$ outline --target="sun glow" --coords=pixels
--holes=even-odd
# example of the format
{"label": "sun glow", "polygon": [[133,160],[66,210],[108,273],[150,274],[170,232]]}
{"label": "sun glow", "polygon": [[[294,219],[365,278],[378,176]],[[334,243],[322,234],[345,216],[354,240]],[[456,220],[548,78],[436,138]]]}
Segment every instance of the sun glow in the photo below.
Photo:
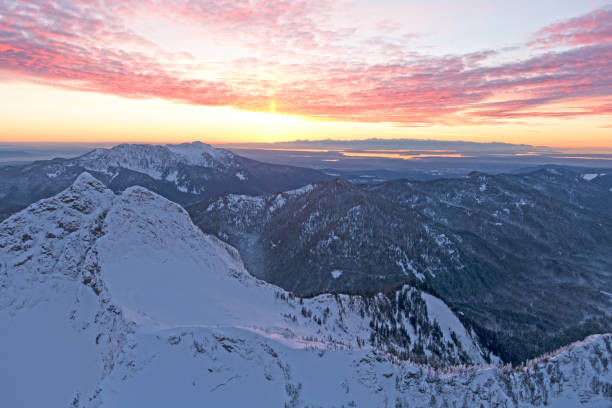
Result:
{"label": "sun glow", "polygon": [[[116,143],[124,142],[159,143],[202,140],[211,143],[279,142],[300,139],[332,139],[345,140],[373,138],[401,138],[410,137],[427,139],[489,141],[545,145],[562,148],[612,149],[612,140],[609,117],[578,117],[560,122],[556,119],[526,120],[534,123],[528,127],[523,124],[460,126],[433,125],[426,128],[401,126],[391,123],[379,123],[332,121],[275,113],[275,100],[270,100],[269,112],[255,112],[226,107],[211,107],[177,103],[161,99],[135,99],[100,93],[60,89],[47,85],[21,81],[17,82],[0,82],[0,98],[11,103],[5,103],[0,111],[0,142],[93,142]],[[578,140],[576,134],[583,135]]]}
{"label": "sun glow", "polygon": [[371,158],[401,159],[402,160],[414,160],[426,158],[460,158],[469,157],[471,156],[466,156],[459,153],[442,153],[434,154],[436,153],[428,154],[423,153],[417,154],[393,153],[378,152],[372,151],[366,152],[341,152],[342,156],[364,158],[364,157]]}

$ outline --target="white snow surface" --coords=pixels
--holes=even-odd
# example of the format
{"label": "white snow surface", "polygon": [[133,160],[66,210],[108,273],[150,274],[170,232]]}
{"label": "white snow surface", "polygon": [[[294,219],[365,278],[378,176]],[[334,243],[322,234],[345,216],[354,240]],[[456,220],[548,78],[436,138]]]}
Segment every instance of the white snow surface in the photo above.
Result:
{"label": "white snow surface", "polygon": [[600,176],[600,174],[584,174],[582,177],[583,179],[587,181],[591,181]]}
{"label": "white snow surface", "polygon": [[286,191],[282,193],[289,196],[297,196],[305,194],[310,192],[314,190],[314,188],[315,188],[313,184],[309,184],[304,186],[297,189]]}
{"label": "white snow surface", "polygon": [[[282,290],[248,275],[235,249],[197,230],[181,207],[141,187],[132,187],[117,196],[85,172],[64,192],[34,204],[0,223],[0,394],[3,407],[119,407],[284,406],[382,406],[443,406],[511,404],[515,396],[522,406],[577,406],[608,407],[603,391],[612,381],[611,368],[600,359],[610,359],[611,335],[596,336],[536,362],[521,371],[482,366],[451,368],[441,371],[407,362],[401,362],[364,342],[369,333],[368,322],[359,315],[361,297],[323,295],[300,301]],[[437,298],[424,294],[431,320],[438,321],[445,337],[453,330],[474,360],[479,362],[480,348],[444,303]],[[320,318],[328,310],[328,318],[321,324],[299,312],[304,307]]]}

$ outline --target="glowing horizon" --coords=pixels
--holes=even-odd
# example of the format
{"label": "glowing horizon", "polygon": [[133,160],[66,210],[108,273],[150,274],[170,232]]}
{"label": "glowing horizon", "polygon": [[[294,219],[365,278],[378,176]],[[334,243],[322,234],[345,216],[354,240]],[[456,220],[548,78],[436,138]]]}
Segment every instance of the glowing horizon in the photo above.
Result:
{"label": "glowing horizon", "polygon": [[569,1],[562,4],[549,0],[535,5],[523,0],[505,6],[476,0],[458,5],[449,0],[427,2],[387,0],[375,3],[363,0],[300,1],[240,0],[207,1],[177,0],[103,2],[76,1],[58,2],[15,0],[0,3],[0,142],[25,142],[170,143],[199,140],[214,144],[326,139],[409,138],[457,141],[500,142],[573,149],[612,149],[612,5],[602,1]]}

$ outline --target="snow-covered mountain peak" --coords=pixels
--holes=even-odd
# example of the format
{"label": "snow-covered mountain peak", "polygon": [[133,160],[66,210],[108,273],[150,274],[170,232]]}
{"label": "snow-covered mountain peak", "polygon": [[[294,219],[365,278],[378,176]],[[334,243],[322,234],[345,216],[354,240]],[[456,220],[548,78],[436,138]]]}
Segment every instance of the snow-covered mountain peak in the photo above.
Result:
{"label": "snow-covered mountain peak", "polygon": [[83,172],[78,176],[69,189],[74,192],[86,193],[87,191],[104,192],[108,192],[109,190],[104,184],[87,172]]}
{"label": "snow-covered mountain peak", "polygon": [[229,165],[233,158],[233,154],[225,149],[217,149],[209,145],[202,142],[196,141],[197,142],[178,144],[169,144],[165,146],[178,157],[184,163],[196,166],[203,166],[207,167],[214,163],[225,165]]}
{"label": "snow-covered mountain peak", "polygon": [[47,227],[62,228],[69,232],[76,231],[85,225],[79,222],[82,218],[90,218],[104,212],[111,206],[115,196],[106,186],[87,172],[83,172],[68,188],[56,195],[33,204],[24,210],[13,215],[3,222],[3,226],[9,226],[24,225],[30,223],[37,224],[32,229],[41,229]]}

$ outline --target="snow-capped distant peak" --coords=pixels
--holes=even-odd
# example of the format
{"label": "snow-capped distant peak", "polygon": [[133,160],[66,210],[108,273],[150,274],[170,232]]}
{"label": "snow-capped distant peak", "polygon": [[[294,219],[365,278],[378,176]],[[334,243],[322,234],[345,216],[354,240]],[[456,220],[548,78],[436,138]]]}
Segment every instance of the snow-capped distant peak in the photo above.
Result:
{"label": "snow-capped distant peak", "polygon": [[197,141],[197,142],[177,144],[169,144],[164,146],[180,158],[184,163],[199,166],[206,166],[212,162],[210,161],[223,162],[231,159],[232,155],[229,151],[222,149],[217,149],[207,144]]}
{"label": "snow-capped distant peak", "polygon": [[181,165],[196,166],[209,168],[226,169],[233,165],[233,154],[228,151],[214,148],[201,142],[196,142],[173,145],[121,144],[109,149],[98,148],[74,160],[76,164],[87,170],[95,171],[114,176],[118,168],[122,168],[146,174],[157,180],[161,180],[168,176],[176,173],[176,169]]}

